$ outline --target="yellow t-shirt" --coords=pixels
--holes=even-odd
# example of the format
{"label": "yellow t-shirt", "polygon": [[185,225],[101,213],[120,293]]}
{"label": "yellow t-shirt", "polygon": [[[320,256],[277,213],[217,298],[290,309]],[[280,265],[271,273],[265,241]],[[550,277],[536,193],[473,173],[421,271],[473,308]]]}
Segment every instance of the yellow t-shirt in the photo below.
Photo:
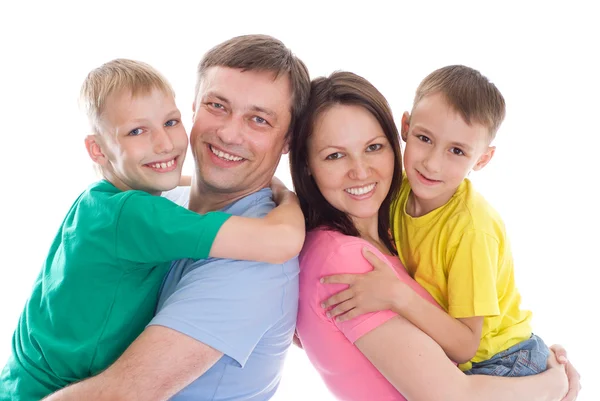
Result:
{"label": "yellow t-shirt", "polygon": [[410,185],[404,175],[400,195],[392,207],[391,216],[396,238],[396,244],[401,260],[408,271],[435,299],[453,318],[484,316],[482,338],[477,352],[470,362],[460,365],[461,370],[471,369],[471,362],[481,362],[531,336],[531,312],[519,309],[521,298],[515,284],[512,255],[502,219],[483,197],[474,190],[470,181],[465,179],[451,199],[443,206],[423,216],[414,218],[406,213],[406,207],[410,192]]}

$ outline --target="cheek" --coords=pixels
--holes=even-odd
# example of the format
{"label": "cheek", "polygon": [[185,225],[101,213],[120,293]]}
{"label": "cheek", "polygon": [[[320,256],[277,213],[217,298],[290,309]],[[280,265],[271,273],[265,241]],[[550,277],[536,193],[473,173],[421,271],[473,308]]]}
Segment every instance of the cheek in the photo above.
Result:
{"label": "cheek", "polygon": [[311,170],[316,183],[320,190],[326,198],[332,194],[340,190],[344,184],[345,169],[340,161],[329,164],[323,163],[316,164]]}
{"label": "cheek", "polygon": [[396,160],[393,152],[391,149],[384,155],[386,156],[383,160],[383,162],[381,168],[382,174],[387,178],[391,179],[393,175],[394,169],[396,165]]}
{"label": "cheek", "polygon": [[182,127],[175,135],[173,141],[176,147],[177,147],[184,150],[187,148],[188,142],[188,138],[184,128]]}

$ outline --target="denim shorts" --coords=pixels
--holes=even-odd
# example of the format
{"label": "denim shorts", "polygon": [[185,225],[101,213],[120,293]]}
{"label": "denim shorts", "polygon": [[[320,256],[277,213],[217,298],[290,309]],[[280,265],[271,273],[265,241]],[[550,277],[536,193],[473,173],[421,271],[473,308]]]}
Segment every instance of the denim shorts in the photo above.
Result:
{"label": "denim shorts", "polygon": [[495,355],[488,360],[476,363],[472,363],[472,368],[464,373],[470,375],[482,375],[495,376],[518,377],[534,375],[545,371],[547,367],[547,359],[549,355],[549,349],[539,337],[533,334],[530,338],[515,345]]}

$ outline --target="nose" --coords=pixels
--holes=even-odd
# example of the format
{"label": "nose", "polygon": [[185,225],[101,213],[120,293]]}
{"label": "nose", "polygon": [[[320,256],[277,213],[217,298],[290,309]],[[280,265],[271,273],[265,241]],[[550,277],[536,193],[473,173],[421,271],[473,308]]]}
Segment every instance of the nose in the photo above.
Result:
{"label": "nose", "polygon": [[349,174],[351,179],[360,180],[364,180],[368,178],[370,173],[370,167],[366,160],[361,158],[357,158],[352,161],[352,165]]}
{"label": "nose", "polygon": [[173,142],[169,134],[164,127],[159,128],[153,136],[154,148],[155,153],[159,154],[164,153],[169,153],[173,151],[174,147]]}
{"label": "nose", "polygon": [[433,150],[427,154],[423,159],[422,163],[426,170],[431,173],[437,173],[441,171],[442,165],[442,160],[443,158],[439,151]]}
{"label": "nose", "polygon": [[233,116],[225,120],[224,119],[222,126],[217,130],[217,134],[224,144],[234,145],[238,145],[242,144],[243,138],[243,133],[244,125],[242,119]]}

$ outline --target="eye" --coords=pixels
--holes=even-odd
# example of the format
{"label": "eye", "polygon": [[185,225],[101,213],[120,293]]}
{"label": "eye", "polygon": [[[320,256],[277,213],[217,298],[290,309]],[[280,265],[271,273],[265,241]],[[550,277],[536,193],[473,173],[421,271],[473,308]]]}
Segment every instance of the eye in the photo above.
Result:
{"label": "eye", "polygon": [[255,116],[251,118],[253,121],[260,125],[269,125],[268,121],[263,118],[259,116]]}
{"label": "eye", "polygon": [[209,102],[206,104],[215,109],[218,109],[223,110],[224,108],[224,106],[222,104],[214,102]]}
{"label": "eye", "polygon": [[429,139],[427,136],[423,135],[416,135],[417,138],[421,141],[427,143],[431,143],[430,137]]}
{"label": "eye", "polygon": [[372,152],[380,150],[383,146],[382,144],[372,144],[368,146],[367,149],[368,152]]}
{"label": "eye", "polygon": [[326,157],[326,160],[335,160],[339,159],[343,156],[341,152],[336,152],[331,154]]}
{"label": "eye", "polygon": [[455,155],[460,156],[464,156],[465,154],[461,149],[454,147],[450,149],[450,152]]}
{"label": "eye", "polygon": [[167,127],[171,127],[175,126],[179,124],[179,121],[174,119],[172,120],[167,121],[164,125]]}
{"label": "eye", "polygon": [[132,130],[127,134],[130,136],[138,136],[143,133],[143,130],[141,128],[137,128]]}

